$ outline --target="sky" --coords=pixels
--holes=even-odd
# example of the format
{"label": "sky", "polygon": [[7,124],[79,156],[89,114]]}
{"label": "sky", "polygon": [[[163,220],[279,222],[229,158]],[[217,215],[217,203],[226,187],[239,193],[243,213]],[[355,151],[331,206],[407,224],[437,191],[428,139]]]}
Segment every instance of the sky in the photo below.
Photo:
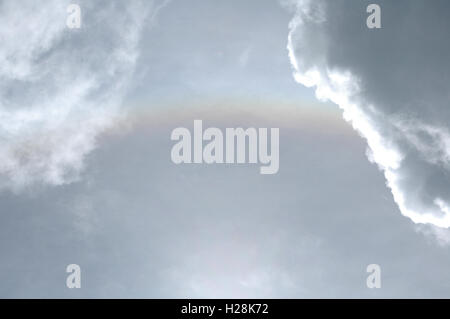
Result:
{"label": "sky", "polygon": [[[333,0],[157,1],[80,1],[81,29],[68,29],[66,23],[68,2],[0,1],[1,39],[6,44],[0,48],[0,163],[0,298],[434,298],[450,297],[448,210],[448,85],[450,74],[447,15],[450,7],[444,0],[376,1],[381,7],[382,29],[366,28],[368,1]],[[202,119],[204,127],[280,128],[280,169],[276,175],[261,175],[256,164],[222,165],[174,164],[170,159],[172,130],[179,127],[193,128],[194,120]],[[66,266],[73,263],[81,267],[81,289],[66,287]],[[368,264],[381,265],[381,289],[369,289],[366,285]]]}

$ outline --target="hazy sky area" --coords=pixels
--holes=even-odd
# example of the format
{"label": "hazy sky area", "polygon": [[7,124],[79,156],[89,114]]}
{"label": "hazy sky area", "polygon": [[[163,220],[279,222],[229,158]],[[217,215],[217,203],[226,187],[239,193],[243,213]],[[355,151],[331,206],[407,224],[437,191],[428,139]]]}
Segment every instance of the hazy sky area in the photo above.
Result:
{"label": "hazy sky area", "polygon": [[[404,71],[409,64],[419,65],[416,72],[430,78],[436,73],[436,82],[449,78],[447,54],[423,64],[420,58],[428,53],[403,43],[413,57],[399,66],[402,56],[391,37],[380,49],[381,58],[362,56],[373,49],[370,43],[383,43],[382,35],[373,35],[361,49],[340,48],[364,40],[363,32],[388,32],[390,26],[401,36],[410,22],[406,16],[396,28],[392,17],[403,9],[406,1],[378,1],[383,7],[383,30],[365,30],[367,1],[315,1],[332,21],[337,21],[334,29],[311,17],[310,1],[290,1],[290,7],[275,0],[204,0],[157,2],[130,0],[126,11],[120,1],[79,1],[84,19],[80,30],[65,29],[67,1],[51,1],[42,9],[29,0],[18,6],[9,0],[0,3],[0,21],[12,23],[14,16],[30,15],[43,24],[27,42],[27,54],[10,34],[0,33],[0,38],[11,44],[0,50],[0,115],[14,124],[0,126],[2,165],[0,169],[0,297],[121,298],[320,298],[450,298],[450,240],[446,229],[414,222],[401,211],[386,183],[386,171],[402,177],[398,192],[408,198],[408,210],[431,207],[428,195],[447,198],[447,162],[422,159],[422,148],[409,146],[417,133],[386,121],[396,114],[399,118],[412,100],[401,94],[415,87],[435,107],[421,117],[420,104],[412,106],[409,116],[424,119],[420,127],[437,141],[445,134],[430,128],[448,127],[448,110],[439,121],[434,120],[449,93],[447,84],[423,83],[419,90],[411,79],[388,91],[388,87],[417,73]],[[174,164],[170,158],[172,130],[178,127],[192,128],[194,119],[203,120],[204,127],[276,127],[280,129],[280,169],[276,175],[260,175],[259,164],[221,165]],[[336,70],[350,70],[364,89],[348,98],[358,104],[360,112],[332,102],[316,99],[315,90],[298,83],[304,70],[316,68],[324,81],[315,83],[316,88],[328,86],[344,95],[336,83],[325,80],[327,67]],[[424,31],[441,30],[428,44],[442,43],[439,48],[446,54],[449,45],[441,42],[448,34],[448,25],[441,17],[449,14],[445,1],[433,0],[427,10],[424,1],[413,1],[406,11],[413,17],[424,9]],[[367,158],[368,133],[361,124],[365,119],[379,129],[378,133],[406,159],[398,169]],[[83,285],[79,290],[66,288],[67,264],[80,264]],[[369,290],[366,284],[368,264],[380,264],[382,288]],[[384,73],[398,65],[398,78],[382,81],[370,71],[381,67]],[[407,183],[421,184],[427,196],[409,199],[420,191]],[[391,47],[395,64],[384,66]],[[10,33],[27,34],[26,26],[13,28]],[[291,20],[300,16],[308,33]],[[439,183],[433,184],[436,172],[443,172]],[[351,124],[343,119],[343,112],[351,113]],[[62,11],[60,26],[51,25]],[[397,111],[388,112],[390,97]],[[22,62],[8,65],[12,55]]]}

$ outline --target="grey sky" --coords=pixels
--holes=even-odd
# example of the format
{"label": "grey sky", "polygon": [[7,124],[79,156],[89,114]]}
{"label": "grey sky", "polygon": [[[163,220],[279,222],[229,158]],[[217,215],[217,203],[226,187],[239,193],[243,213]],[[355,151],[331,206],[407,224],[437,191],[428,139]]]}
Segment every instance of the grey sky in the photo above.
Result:
{"label": "grey sky", "polygon": [[[95,149],[85,157],[79,181],[56,186],[48,183],[35,183],[16,193],[6,189],[0,194],[0,297],[13,297],[256,297],[310,298],[315,297],[450,297],[449,248],[437,239],[433,228],[418,225],[401,215],[381,171],[366,158],[366,143],[343,118],[337,106],[316,101],[314,91],[294,82],[287,49],[288,25],[294,14],[273,1],[195,1],[171,1],[151,19],[147,19],[136,50],[140,53],[119,110],[120,120],[98,137]],[[206,127],[280,127],[280,169],[277,175],[259,175],[258,165],[174,165],[170,159],[170,132],[177,127],[192,128],[194,119],[202,119]],[[82,271],[82,289],[67,289],[65,267],[72,263],[80,264]],[[378,263],[382,270],[382,289],[366,288],[366,265]]]}

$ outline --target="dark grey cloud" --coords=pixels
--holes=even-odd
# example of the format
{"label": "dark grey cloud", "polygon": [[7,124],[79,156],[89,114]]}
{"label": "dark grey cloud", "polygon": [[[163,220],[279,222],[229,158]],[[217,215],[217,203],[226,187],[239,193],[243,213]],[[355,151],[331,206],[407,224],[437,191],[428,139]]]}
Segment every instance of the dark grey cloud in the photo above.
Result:
{"label": "dark grey cloud", "polygon": [[450,64],[448,60],[450,45],[448,38],[450,6],[447,1],[376,1],[381,7],[382,29],[368,29],[366,25],[366,8],[371,1],[315,1],[302,0],[290,2],[296,13],[291,22],[288,47],[297,82],[315,87],[317,96],[322,99],[328,99],[338,104],[344,111],[344,116],[362,136],[367,139],[370,159],[377,163],[383,171],[389,186],[402,213],[418,223],[427,223],[444,227],[450,227],[450,195],[448,191],[450,184],[450,131],[449,96]]}

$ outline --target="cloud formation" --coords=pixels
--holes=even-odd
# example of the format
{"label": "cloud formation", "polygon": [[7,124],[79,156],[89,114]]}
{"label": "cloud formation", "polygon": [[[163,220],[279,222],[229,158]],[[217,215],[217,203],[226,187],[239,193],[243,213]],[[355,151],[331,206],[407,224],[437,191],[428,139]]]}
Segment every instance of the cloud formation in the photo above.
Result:
{"label": "cloud formation", "polygon": [[410,218],[416,223],[424,223],[446,228],[450,227],[450,86],[450,43],[448,39],[450,4],[443,0],[437,0],[432,3],[421,0],[377,1],[381,8],[382,29],[368,29],[366,25],[366,8],[372,1],[318,0],[295,0],[287,3],[296,13],[291,21],[288,42],[288,50],[296,81],[306,86],[315,88],[316,96],[322,100],[331,100],[343,109],[345,119],[367,140],[369,159],[377,164],[384,173],[387,183],[402,214]]}
{"label": "cloud formation", "polygon": [[153,2],[140,0],[126,1],[77,1],[81,8],[81,29],[70,29],[66,26],[67,10],[70,1],[52,0],[41,2],[26,0],[22,1],[1,1],[0,6],[0,19],[4,27],[0,28],[0,132],[0,188],[8,187],[17,190],[34,183],[58,185],[77,180],[82,169],[85,156],[94,148],[97,134],[109,125],[118,114],[119,108],[137,59],[139,38],[146,19],[150,12],[157,10]]}

